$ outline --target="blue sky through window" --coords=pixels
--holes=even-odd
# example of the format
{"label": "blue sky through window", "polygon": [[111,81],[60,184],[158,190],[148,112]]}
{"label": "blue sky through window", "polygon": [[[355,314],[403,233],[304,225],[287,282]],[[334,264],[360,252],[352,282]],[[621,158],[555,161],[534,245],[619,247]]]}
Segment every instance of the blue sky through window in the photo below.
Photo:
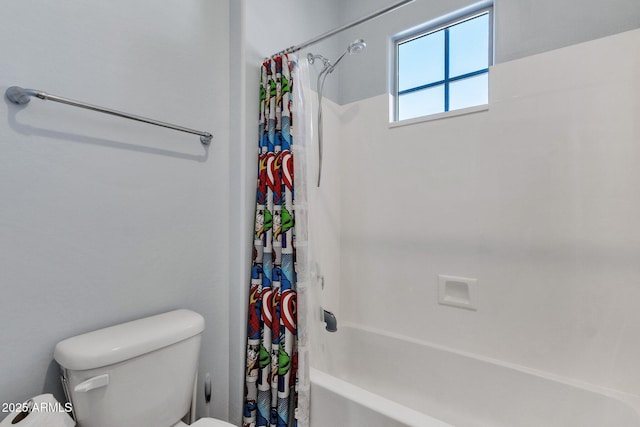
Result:
{"label": "blue sky through window", "polygon": [[490,21],[489,12],[485,12],[477,16],[454,23],[437,31],[425,34],[397,44],[397,120],[403,120],[488,103],[488,68],[490,64],[489,54],[490,50]]}
{"label": "blue sky through window", "polygon": [[453,77],[471,72],[477,70],[489,67],[489,18],[487,13],[476,18],[468,20],[450,27],[449,31],[450,43],[450,76]]}
{"label": "blue sky through window", "polygon": [[439,31],[434,33],[423,36],[410,42],[399,45],[398,63],[399,75],[398,90],[401,91],[426,84],[427,83],[444,79],[444,60],[445,56],[444,47],[444,31]]}

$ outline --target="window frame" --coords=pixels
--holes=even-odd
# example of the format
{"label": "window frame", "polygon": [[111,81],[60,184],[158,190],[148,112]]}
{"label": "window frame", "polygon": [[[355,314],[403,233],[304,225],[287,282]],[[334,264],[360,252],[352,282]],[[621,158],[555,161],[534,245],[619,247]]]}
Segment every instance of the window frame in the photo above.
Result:
{"label": "window frame", "polygon": [[[494,62],[494,12],[493,1],[488,4],[485,2],[477,7],[469,8],[450,14],[429,22],[421,26],[406,31],[397,35],[391,39],[390,48],[391,53],[390,70],[391,74],[390,85],[390,124],[427,119],[433,117],[439,118],[454,115],[459,115],[459,112],[464,110],[477,111],[481,107],[489,104],[481,104],[461,109],[449,110],[449,85],[453,82],[488,73]],[[435,33],[445,29],[445,48],[444,79],[401,91],[399,91],[399,60],[398,49],[401,44]],[[449,69],[448,28],[480,16],[488,14],[488,63],[487,68],[449,78]],[[445,93],[444,98],[445,107],[443,112],[428,114],[407,119],[399,120],[399,101],[400,95],[419,91],[440,85],[444,86]]]}

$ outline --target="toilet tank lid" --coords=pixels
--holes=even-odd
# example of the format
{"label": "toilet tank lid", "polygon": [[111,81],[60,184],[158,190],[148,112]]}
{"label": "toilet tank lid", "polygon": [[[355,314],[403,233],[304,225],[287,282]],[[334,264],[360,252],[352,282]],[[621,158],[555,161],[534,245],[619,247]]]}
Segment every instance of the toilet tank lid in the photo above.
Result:
{"label": "toilet tank lid", "polygon": [[124,323],[69,338],[58,343],[55,348],[54,358],[62,367],[72,370],[85,370],[99,368],[124,361],[159,349],[184,340],[201,333],[204,329],[204,318],[198,313],[184,309],[173,311]]}

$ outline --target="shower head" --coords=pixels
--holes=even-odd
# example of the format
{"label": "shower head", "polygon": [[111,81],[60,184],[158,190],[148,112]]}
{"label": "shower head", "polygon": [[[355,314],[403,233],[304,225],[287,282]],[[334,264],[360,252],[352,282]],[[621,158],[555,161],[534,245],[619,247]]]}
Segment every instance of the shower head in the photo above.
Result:
{"label": "shower head", "polygon": [[349,45],[345,51],[332,65],[329,72],[333,72],[333,70],[337,65],[343,58],[347,54],[351,55],[358,54],[366,47],[366,42],[362,39],[357,39]]}
{"label": "shower head", "polygon": [[362,39],[357,39],[348,46],[347,50],[350,55],[357,54],[361,53],[365,48],[366,46],[366,42]]}

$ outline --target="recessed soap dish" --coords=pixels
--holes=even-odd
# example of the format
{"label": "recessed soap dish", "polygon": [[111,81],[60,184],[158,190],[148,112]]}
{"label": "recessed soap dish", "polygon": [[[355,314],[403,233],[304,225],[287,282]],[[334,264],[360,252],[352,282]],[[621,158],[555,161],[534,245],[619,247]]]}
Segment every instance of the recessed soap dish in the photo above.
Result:
{"label": "recessed soap dish", "polygon": [[477,284],[478,280],[474,278],[468,278],[444,275],[438,275],[438,300],[439,304],[472,310],[477,310]]}

